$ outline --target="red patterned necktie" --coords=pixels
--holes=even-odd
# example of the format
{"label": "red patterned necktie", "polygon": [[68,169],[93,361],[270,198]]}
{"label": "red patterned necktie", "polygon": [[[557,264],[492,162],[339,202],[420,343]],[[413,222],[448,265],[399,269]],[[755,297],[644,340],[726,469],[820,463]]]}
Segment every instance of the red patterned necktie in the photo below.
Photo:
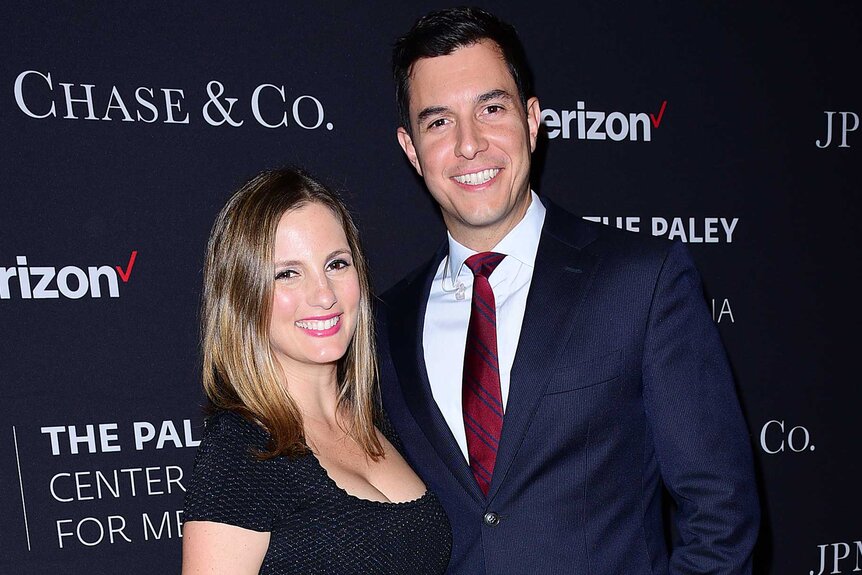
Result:
{"label": "red patterned necktie", "polygon": [[487,495],[494,467],[503,421],[503,410],[497,349],[496,316],[495,299],[488,278],[506,255],[492,252],[483,252],[469,257],[465,263],[474,273],[474,279],[470,317],[467,334],[464,362],[462,392],[462,404],[470,466],[483,493]]}

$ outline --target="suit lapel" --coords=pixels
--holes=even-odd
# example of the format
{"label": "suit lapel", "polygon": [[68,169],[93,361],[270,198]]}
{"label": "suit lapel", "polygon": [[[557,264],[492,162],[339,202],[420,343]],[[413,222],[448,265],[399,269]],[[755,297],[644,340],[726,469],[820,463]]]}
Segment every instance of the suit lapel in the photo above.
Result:
{"label": "suit lapel", "polygon": [[597,262],[596,257],[580,249],[594,238],[591,231],[580,225],[578,219],[567,214],[544,200],[548,209],[538,250],[519,341],[510,379],[510,386],[500,443],[488,497],[492,499],[507,474],[550,379],[551,374],[575,327],[579,309],[591,283]]}
{"label": "suit lapel", "polygon": [[448,246],[444,245],[430,262],[424,274],[420,274],[407,284],[390,303],[389,328],[389,341],[392,359],[396,369],[404,398],[415,420],[441,459],[465,490],[481,505],[484,497],[473,475],[432,394],[424,357],[423,341],[424,321],[431,284],[440,262],[447,252]]}

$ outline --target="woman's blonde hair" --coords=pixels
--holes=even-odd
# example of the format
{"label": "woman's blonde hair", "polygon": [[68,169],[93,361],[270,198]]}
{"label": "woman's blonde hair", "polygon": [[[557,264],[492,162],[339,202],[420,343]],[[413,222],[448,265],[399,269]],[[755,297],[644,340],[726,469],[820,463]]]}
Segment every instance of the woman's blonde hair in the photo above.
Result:
{"label": "woman's blonde hair", "polygon": [[328,207],[343,227],[360,283],[360,298],[356,330],[346,353],[338,362],[337,373],[339,413],[344,406],[351,415],[346,430],[373,459],[384,455],[374,427],[377,406],[377,372],[369,274],[357,229],[347,208],[336,194],[300,169],[282,169],[261,172],[235,192],[217,216],[209,238],[204,269],[201,340],[203,386],[213,408],[236,411],[262,425],[272,436],[267,451],[258,454],[262,459],[283,455],[296,456],[307,452],[300,409],[281,383],[284,376],[271,350],[269,336],[274,283],[273,245],[277,227],[283,214],[312,203]]}

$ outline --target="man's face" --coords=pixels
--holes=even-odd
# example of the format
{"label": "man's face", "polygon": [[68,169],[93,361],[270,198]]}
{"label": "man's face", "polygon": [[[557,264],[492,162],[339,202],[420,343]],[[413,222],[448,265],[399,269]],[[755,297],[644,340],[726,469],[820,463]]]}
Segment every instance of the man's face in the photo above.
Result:
{"label": "man's face", "polygon": [[504,237],[522,218],[530,202],[529,191],[530,156],[535,147],[540,115],[538,99],[528,100],[526,114],[519,99],[516,84],[496,44],[488,40],[462,48],[449,55],[418,60],[411,70],[409,111],[413,135],[399,127],[398,139],[408,158],[441,208],[447,228],[457,241],[477,251],[489,250]]}

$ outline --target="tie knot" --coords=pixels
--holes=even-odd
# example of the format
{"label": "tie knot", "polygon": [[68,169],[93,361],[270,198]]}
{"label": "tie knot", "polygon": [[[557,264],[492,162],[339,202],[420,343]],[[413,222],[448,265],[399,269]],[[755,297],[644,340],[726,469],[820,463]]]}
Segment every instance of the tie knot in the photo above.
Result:
{"label": "tie knot", "polygon": [[492,252],[481,252],[470,257],[464,262],[476,276],[480,275],[486,278],[488,278],[498,265],[506,256],[503,254]]}

